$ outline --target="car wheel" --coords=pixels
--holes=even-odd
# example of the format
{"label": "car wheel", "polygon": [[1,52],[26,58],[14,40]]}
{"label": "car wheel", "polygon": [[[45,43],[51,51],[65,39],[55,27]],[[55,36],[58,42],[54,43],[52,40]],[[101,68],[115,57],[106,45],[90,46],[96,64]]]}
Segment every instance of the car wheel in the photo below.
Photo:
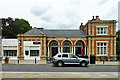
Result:
{"label": "car wheel", "polygon": [[86,62],[82,62],[79,64],[83,67],[86,67],[87,65],[87,63]]}
{"label": "car wheel", "polygon": [[63,62],[59,61],[61,62],[57,62],[57,66],[60,67],[64,66],[63,65]]}

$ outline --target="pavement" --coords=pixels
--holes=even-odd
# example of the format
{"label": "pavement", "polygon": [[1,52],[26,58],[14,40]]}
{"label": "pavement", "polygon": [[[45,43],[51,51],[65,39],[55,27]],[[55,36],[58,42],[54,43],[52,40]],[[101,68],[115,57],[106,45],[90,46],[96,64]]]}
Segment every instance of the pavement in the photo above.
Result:
{"label": "pavement", "polygon": [[[35,60],[19,60],[19,64],[35,64]],[[46,64],[46,60],[38,60],[37,59],[36,64]],[[9,60],[9,64],[18,64],[18,60]],[[4,60],[2,60],[2,64],[5,64]]]}
{"label": "pavement", "polygon": [[[113,78],[117,79],[120,78],[120,71],[119,73],[117,72],[86,72],[88,71],[84,72],[84,70],[81,72],[58,72],[60,71],[56,72],[29,72],[23,71],[25,72],[21,71],[17,71],[19,72],[15,71],[7,72],[8,71],[0,72],[0,78],[45,78],[43,79],[48,78],[103,78],[107,79],[108,77],[108,79]],[[120,65],[118,61],[108,61],[106,62],[105,60],[104,65],[102,61],[96,61],[96,64],[88,64],[91,66],[99,66],[101,69],[101,66],[111,65],[112,66],[112,65],[115,66]],[[16,65],[16,67],[18,70],[17,66],[21,65],[21,64],[26,65],[28,64],[28,66],[31,65],[35,64],[35,61],[27,60],[21,60],[19,64],[19,65]],[[13,65],[18,64],[17,61],[10,60],[10,63],[8,65],[11,64],[9,65]],[[36,65],[42,64],[46,64],[46,61],[37,61],[37,64]],[[2,65],[5,65],[7,64],[4,64],[4,61],[2,61]],[[67,68],[69,69],[71,68],[72,70],[73,67],[68,68],[70,67]],[[92,67],[90,67],[94,69],[96,68]],[[103,71],[105,70],[100,69]],[[47,64],[50,65],[52,64]],[[112,67],[113,68],[114,70],[114,67]],[[86,69],[85,67],[84,69]],[[106,67],[105,69],[107,69]]]}
{"label": "pavement", "polygon": [[[120,65],[120,61],[104,61],[106,62],[100,61],[96,61],[95,63],[97,64],[88,64],[91,65]],[[20,59],[19,64],[35,64],[35,61],[33,60],[21,60]],[[37,59],[36,64],[46,64],[46,60],[38,60]],[[11,60],[10,59],[9,64],[18,64],[18,61],[16,60]],[[2,63],[3,64],[5,64],[3,60]]]}
{"label": "pavement", "polygon": [[91,72],[63,72],[65,73],[61,72],[63,73],[57,72],[59,73],[53,72],[48,72],[42,73],[44,72],[38,73],[34,72],[36,73],[32,72],[31,73],[29,72],[23,72],[25,73],[19,72],[18,73],[16,72],[11,73],[7,72],[3,72],[2,74],[2,78],[118,78],[119,77],[118,74],[120,74],[120,73],[114,72],[111,73],[107,72],[95,72],[97,73]]}

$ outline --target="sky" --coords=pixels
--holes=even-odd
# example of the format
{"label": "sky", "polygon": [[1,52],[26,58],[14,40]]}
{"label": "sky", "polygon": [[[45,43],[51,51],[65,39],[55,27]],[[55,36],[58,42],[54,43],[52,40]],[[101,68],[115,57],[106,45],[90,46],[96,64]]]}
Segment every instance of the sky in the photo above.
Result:
{"label": "sky", "polygon": [[[16,18],[21,18],[26,20],[29,21],[30,25],[33,27],[37,27],[42,28],[40,27],[47,29],[78,29],[82,21],[84,25],[85,25],[87,21],[92,19],[92,16],[99,16],[101,20],[118,20],[118,4],[119,0],[0,0],[0,18],[5,18],[9,17]],[[118,28],[117,29],[118,31]]]}

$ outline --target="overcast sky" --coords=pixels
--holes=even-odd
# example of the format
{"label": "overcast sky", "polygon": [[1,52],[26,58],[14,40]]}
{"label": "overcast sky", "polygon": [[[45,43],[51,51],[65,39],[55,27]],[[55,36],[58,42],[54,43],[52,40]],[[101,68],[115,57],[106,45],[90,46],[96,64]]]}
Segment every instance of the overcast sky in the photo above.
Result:
{"label": "overcast sky", "polygon": [[92,19],[92,16],[100,16],[100,19],[108,20],[106,19],[114,20],[118,20],[118,1],[120,0],[0,0],[0,18],[5,18],[9,17],[16,18],[22,18],[28,21],[32,27],[42,27],[46,29],[78,29],[82,21],[83,23],[84,25],[88,20]]}

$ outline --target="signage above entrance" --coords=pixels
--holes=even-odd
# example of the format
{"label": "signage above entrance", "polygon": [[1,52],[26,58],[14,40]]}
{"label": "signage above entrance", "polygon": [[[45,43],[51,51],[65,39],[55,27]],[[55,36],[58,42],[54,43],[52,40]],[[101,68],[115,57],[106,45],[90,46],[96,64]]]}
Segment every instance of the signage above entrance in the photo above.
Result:
{"label": "signage above entrance", "polygon": [[33,44],[40,44],[40,42],[33,42]]}

